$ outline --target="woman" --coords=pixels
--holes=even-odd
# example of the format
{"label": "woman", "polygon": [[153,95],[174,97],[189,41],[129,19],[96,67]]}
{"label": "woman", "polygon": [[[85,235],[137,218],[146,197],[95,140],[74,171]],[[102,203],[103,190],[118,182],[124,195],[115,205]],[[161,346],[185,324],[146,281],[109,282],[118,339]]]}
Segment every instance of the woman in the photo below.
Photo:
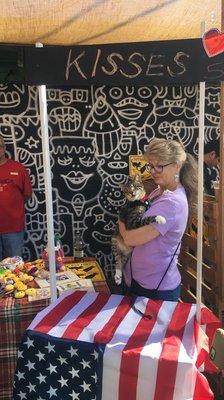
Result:
{"label": "woman", "polygon": [[180,293],[180,289],[181,277],[177,265],[177,259],[180,249],[180,242],[186,228],[189,214],[195,207],[197,195],[197,163],[191,155],[186,153],[182,145],[177,141],[162,139],[153,139],[149,144],[144,156],[148,163],[148,167],[154,180],[158,187],[149,197],[153,203],[144,215],[144,217],[152,215],[161,215],[167,220],[163,226],[156,223],[132,230],[126,230],[124,224],[119,220],[119,228],[126,245],[133,246],[133,251],[129,260],[126,265],[124,273],[125,281],[131,294],[140,295],[150,298],[174,301],[178,300]]}

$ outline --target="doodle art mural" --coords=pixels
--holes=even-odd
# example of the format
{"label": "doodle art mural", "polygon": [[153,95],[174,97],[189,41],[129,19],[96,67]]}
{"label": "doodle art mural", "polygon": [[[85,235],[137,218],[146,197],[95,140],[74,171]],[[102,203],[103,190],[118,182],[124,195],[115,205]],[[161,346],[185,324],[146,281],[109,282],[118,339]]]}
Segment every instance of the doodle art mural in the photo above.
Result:
{"label": "doodle art mural", "polygon": [[[96,257],[108,276],[113,272],[113,263],[110,240],[115,228],[119,208],[123,205],[124,201],[119,185],[125,181],[128,173],[128,163],[129,155],[141,155],[150,139],[154,137],[172,138],[181,141],[189,152],[197,156],[198,147],[198,123],[199,95],[198,86],[166,87],[145,86],[139,87],[122,87],[92,86],[83,88],[55,88],[47,89],[52,180],[53,190],[53,204],[55,231],[60,232],[64,249],[66,255],[72,255],[74,237],[77,231],[82,233],[86,255]],[[36,88],[16,85],[0,85],[0,131],[5,139],[8,156],[17,159],[28,168],[33,186],[33,197],[26,205],[26,231],[24,251],[24,258],[32,260],[39,257],[43,248],[46,244],[46,218],[42,151],[37,92]],[[205,141],[219,137],[220,99],[219,86],[208,85],[206,89],[205,124]]]}

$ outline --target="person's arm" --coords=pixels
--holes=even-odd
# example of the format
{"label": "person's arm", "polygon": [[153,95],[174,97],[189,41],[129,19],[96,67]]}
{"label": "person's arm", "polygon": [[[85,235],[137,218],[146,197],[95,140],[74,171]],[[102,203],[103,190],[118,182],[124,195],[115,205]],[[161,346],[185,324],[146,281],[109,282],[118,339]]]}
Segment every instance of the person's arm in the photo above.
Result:
{"label": "person's arm", "polygon": [[23,192],[24,202],[26,202],[32,195],[32,187],[30,179],[29,174],[25,167],[23,167]]}
{"label": "person's arm", "polygon": [[154,239],[161,234],[160,233],[153,225],[146,225],[136,229],[128,230],[125,228],[125,224],[123,222],[119,221],[118,220],[120,234],[123,238],[125,245],[130,246],[136,246],[144,244]]}

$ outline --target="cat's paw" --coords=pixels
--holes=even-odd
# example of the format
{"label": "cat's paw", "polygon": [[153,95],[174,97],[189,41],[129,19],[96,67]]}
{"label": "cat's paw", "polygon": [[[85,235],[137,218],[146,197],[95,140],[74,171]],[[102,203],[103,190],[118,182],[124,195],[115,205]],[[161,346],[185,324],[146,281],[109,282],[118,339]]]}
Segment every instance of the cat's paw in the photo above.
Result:
{"label": "cat's paw", "polygon": [[158,215],[160,216],[156,216],[155,221],[159,224],[165,224],[166,223],[166,219],[162,216]]}
{"label": "cat's paw", "polygon": [[122,272],[120,270],[116,270],[114,278],[116,284],[119,285],[121,284],[122,280]]}

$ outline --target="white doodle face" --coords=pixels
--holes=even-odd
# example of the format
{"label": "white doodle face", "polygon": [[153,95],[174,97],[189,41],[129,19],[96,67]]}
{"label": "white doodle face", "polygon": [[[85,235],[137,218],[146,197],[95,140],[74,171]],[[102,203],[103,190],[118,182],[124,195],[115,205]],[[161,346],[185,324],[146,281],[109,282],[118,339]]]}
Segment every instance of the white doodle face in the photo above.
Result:
{"label": "white doodle face", "polygon": [[213,139],[217,139],[219,137],[220,133],[220,93],[219,89],[217,92],[217,86],[209,86],[207,89],[206,94],[207,106],[205,112],[205,126],[206,124],[205,133],[205,137],[206,141],[209,141]]}
{"label": "white doodle face", "polygon": [[57,187],[60,198],[67,202],[71,202],[72,198],[77,194],[82,193],[86,201],[87,201],[96,197],[100,190],[102,181],[98,171],[98,162],[95,156],[95,154],[92,140],[72,137],[64,137],[62,138],[54,138],[51,142],[53,150],[51,154],[53,161],[53,182]]}
{"label": "white doodle face", "polygon": [[83,103],[87,103],[89,100],[89,89],[79,88],[72,88],[68,90],[63,90],[53,88],[55,89],[47,89],[47,100],[52,103],[56,102],[62,104],[62,106],[65,106],[73,104]]}
{"label": "white doodle face", "polygon": [[152,125],[156,126],[157,132],[158,137],[164,137],[168,139],[180,141],[184,146],[188,146],[194,138],[198,125],[198,118],[197,113],[187,107],[183,107],[181,104],[177,105],[174,101],[172,105],[164,103],[166,104],[155,109],[152,115],[150,115],[147,121],[147,124],[151,130]]}
{"label": "white doodle face", "polygon": [[122,138],[119,148],[112,152],[111,151],[109,161],[106,156],[99,156],[98,158],[100,162],[100,173],[104,182],[107,177],[114,176],[118,171],[120,175],[127,175],[128,167],[129,154],[136,154],[138,151],[138,145],[136,136],[136,132],[125,132]]}
{"label": "white doodle face", "polygon": [[111,106],[106,102],[105,96],[100,96],[96,102],[93,106],[91,111],[87,117],[84,124],[83,129],[83,136],[86,137],[93,138],[95,142],[96,146],[96,152],[100,157],[100,155],[109,157],[112,152],[117,149],[120,143],[122,137],[122,133],[119,121]]}
{"label": "white doodle face", "polygon": [[125,202],[125,200],[122,192],[120,186],[123,182],[124,183],[127,177],[126,175],[118,174],[114,174],[113,176],[109,177],[104,180],[103,186],[98,199],[99,203],[104,210],[108,213],[113,216],[117,216],[119,208],[123,206]]}
{"label": "white doodle face", "polygon": [[28,90],[28,86],[24,85],[19,85],[13,84],[9,85],[5,84],[0,84],[0,115],[6,114],[6,113],[10,115],[18,115],[25,111],[27,109],[29,101]]}
{"label": "white doodle face", "polygon": [[89,242],[89,249],[94,256],[96,254],[104,248],[104,252],[107,256],[111,254],[111,237],[114,231],[116,226],[115,222],[111,220],[110,214],[105,213],[100,206],[94,206],[90,213],[85,217],[84,222],[85,228],[83,232],[83,238],[87,244]]}
{"label": "white doodle face", "polygon": [[60,133],[61,136],[66,135],[71,135],[72,132],[76,132],[80,127],[81,123],[81,115],[79,111],[75,108],[67,106],[67,107],[63,106],[65,107],[59,107],[53,108],[50,112],[49,116],[49,120],[52,124],[56,125],[57,124],[59,125]]}
{"label": "white doodle face", "polygon": [[[134,126],[139,129],[144,126],[145,122],[153,107],[151,100],[152,96],[156,93],[157,89],[154,87],[141,86],[137,87],[131,86],[127,86],[123,87],[103,87],[98,90],[105,95],[107,100],[109,104],[113,104],[113,109],[115,113],[116,113],[122,127],[122,128],[126,129]],[[97,90],[95,95],[98,96]]]}

